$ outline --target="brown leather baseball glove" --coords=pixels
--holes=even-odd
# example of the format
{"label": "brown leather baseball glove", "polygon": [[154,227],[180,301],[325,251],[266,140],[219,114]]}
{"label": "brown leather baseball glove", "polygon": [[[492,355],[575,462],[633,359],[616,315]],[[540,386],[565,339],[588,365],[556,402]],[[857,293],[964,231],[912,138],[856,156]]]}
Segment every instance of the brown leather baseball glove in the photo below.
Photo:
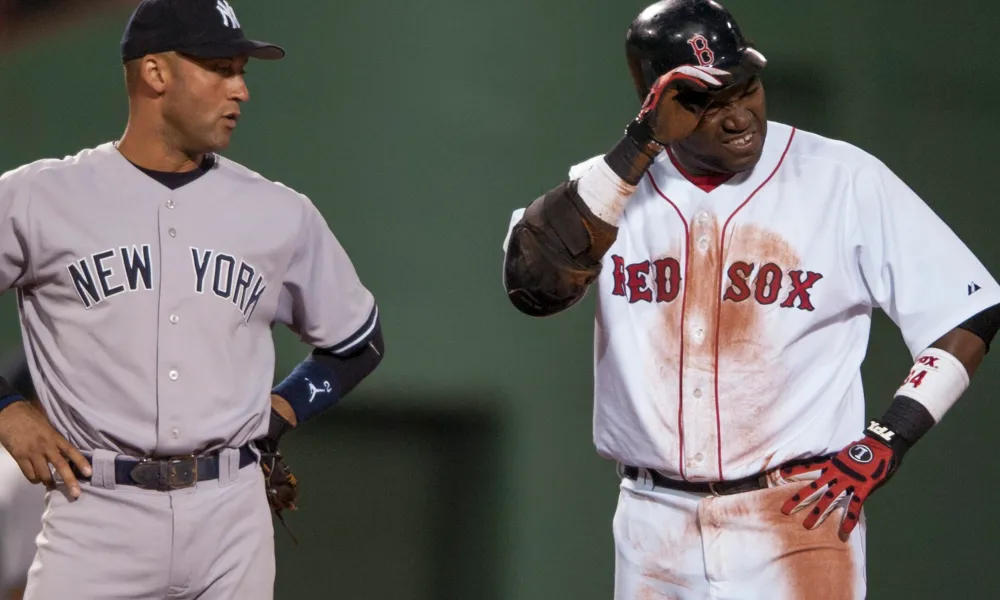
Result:
{"label": "brown leather baseball glove", "polygon": [[278,447],[278,441],[291,425],[272,409],[271,422],[267,436],[254,442],[260,454],[260,462],[265,481],[265,489],[269,505],[277,518],[288,531],[293,539],[297,544],[297,540],[285,522],[282,513],[286,510],[296,510],[299,495],[298,482]]}
{"label": "brown leather baseball glove", "polygon": [[[289,467],[284,457],[276,445],[268,444],[269,440],[264,439],[259,441],[257,445],[261,452],[261,466],[264,474],[267,497],[271,508],[278,514],[285,510],[294,510],[299,496],[297,479]],[[269,449],[265,446],[274,446]]]}

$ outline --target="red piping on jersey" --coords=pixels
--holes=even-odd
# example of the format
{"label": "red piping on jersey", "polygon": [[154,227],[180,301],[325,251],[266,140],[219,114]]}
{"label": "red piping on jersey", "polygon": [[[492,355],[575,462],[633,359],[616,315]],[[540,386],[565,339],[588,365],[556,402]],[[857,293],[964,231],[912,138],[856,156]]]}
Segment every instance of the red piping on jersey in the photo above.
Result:
{"label": "red piping on jersey", "polygon": [[717,296],[716,332],[714,370],[717,434],[717,450],[719,474],[719,480],[723,480],[721,444],[721,422],[719,398],[719,346],[722,299],[722,282],[725,269],[723,265],[724,257],[724,249],[727,229],[734,216],[769,182],[781,167],[794,138],[797,129],[793,128],[785,149],[773,171],[733,212],[727,219],[722,229],[720,243],[719,266]]}
{"label": "red piping on jersey", "polygon": [[684,449],[683,416],[683,390],[684,326],[684,316],[686,312],[686,292],[688,287],[687,282],[690,259],[690,236],[688,224],[682,213],[674,203],[661,191],[651,173],[647,171],[648,178],[656,192],[674,208],[684,226],[685,236],[685,250],[684,285],[682,295],[682,312],[680,332],[679,378],[678,417],[679,443],[679,471],[682,479],[687,480],[684,468]]}
{"label": "red piping on jersey", "polygon": [[730,180],[736,174],[712,174],[700,176],[689,174],[676,159],[676,158],[669,146],[666,150],[668,156],[673,165],[681,175],[691,183],[703,191],[708,193]]}

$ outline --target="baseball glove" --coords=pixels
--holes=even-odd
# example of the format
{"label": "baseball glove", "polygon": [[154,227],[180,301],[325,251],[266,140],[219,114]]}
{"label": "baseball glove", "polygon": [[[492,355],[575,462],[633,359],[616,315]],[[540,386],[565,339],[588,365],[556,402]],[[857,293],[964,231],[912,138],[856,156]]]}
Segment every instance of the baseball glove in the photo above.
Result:
{"label": "baseball glove", "polygon": [[278,515],[285,510],[295,510],[299,494],[297,480],[277,446],[265,438],[256,442],[261,454],[261,465],[265,479],[266,490],[268,501],[272,509]]}
{"label": "baseball glove", "polygon": [[260,462],[265,481],[265,489],[268,502],[275,515],[289,533],[293,540],[297,545],[297,539],[285,522],[282,513],[286,510],[296,510],[299,494],[297,478],[292,472],[278,446],[278,442],[282,436],[291,426],[282,416],[272,409],[268,435],[254,442],[260,454]]}

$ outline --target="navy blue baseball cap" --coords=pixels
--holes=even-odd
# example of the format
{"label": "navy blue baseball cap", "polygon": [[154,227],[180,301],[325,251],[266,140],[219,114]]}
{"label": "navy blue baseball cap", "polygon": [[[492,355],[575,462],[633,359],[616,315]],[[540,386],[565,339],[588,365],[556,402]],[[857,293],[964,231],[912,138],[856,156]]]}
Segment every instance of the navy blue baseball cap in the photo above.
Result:
{"label": "navy blue baseball cap", "polygon": [[278,60],[285,56],[285,49],[273,44],[247,39],[232,7],[227,0],[142,0],[133,13],[126,27],[121,43],[121,56],[124,63],[147,55],[172,51],[200,58],[224,58],[243,55],[266,60]]}

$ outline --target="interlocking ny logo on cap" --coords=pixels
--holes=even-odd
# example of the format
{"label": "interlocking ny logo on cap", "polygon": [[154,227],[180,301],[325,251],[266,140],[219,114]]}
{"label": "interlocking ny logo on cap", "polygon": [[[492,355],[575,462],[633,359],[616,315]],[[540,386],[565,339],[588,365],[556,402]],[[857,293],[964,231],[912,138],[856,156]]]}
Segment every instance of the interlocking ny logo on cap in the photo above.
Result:
{"label": "interlocking ny logo on cap", "polygon": [[241,27],[234,10],[227,0],[218,0],[216,7],[222,16],[224,25],[234,29],[240,29]]}

